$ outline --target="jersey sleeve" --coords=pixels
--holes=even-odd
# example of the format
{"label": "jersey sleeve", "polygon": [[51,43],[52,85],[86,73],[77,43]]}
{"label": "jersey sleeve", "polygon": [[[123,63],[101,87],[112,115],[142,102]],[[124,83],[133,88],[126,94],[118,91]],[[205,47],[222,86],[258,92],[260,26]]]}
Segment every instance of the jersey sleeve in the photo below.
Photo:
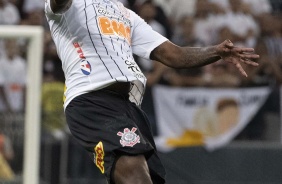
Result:
{"label": "jersey sleeve", "polygon": [[168,39],[152,29],[153,28],[149,25],[140,17],[137,14],[130,10],[130,13],[133,19],[133,22],[131,36],[131,43],[133,51],[133,53],[141,57],[148,59],[150,59],[150,53],[158,46],[164,42],[168,40]]}
{"label": "jersey sleeve", "polygon": [[54,14],[51,8],[50,1],[51,0],[45,0],[45,14],[47,15]]}

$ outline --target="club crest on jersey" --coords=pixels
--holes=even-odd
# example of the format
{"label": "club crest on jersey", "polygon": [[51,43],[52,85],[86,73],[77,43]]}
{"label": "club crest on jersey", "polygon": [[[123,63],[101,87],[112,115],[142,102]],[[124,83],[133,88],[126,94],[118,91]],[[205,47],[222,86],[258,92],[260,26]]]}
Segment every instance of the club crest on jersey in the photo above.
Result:
{"label": "club crest on jersey", "polygon": [[118,132],[117,135],[121,137],[120,142],[123,147],[127,146],[128,147],[132,147],[138,143],[140,143],[140,139],[139,135],[138,135],[135,133],[137,129],[137,128],[134,127],[130,130],[129,128],[125,128],[123,132]]}
{"label": "club crest on jersey", "polygon": [[89,75],[91,72],[91,66],[89,62],[85,60],[82,60],[80,66],[81,70],[84,75]]}

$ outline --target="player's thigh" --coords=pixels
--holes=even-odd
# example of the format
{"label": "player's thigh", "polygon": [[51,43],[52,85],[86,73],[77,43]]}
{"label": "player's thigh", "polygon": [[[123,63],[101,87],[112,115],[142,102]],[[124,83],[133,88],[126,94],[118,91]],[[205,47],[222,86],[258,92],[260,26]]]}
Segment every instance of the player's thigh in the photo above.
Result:
{"label": "player's thigh", "polygon": [[113,178],[116,184],[133,184],[131,183],[140,184],[150,184],[152,183],[149,172],[149,169],[145,158],[144,155],[137,155],[135,156],[121,155],[116,162],[113,175]]}

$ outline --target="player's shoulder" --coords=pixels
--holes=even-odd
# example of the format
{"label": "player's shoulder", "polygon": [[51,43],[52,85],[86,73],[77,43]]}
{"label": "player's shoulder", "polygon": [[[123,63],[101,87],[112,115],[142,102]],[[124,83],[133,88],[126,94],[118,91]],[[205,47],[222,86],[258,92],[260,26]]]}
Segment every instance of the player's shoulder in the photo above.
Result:
{"label": "player's shoulder", "polygon": [[45,13],[47,16],[53,14],[53,12],[51,8],[50,1],[51,0],[45,0]]}

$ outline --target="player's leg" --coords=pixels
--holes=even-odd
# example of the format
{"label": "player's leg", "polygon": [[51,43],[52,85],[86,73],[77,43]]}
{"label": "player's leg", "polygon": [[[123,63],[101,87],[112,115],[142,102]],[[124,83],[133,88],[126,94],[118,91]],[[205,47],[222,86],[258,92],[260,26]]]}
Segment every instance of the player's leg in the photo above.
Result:
{"label": "player's leg", "polygon": [[[165,184],[165,171],[159,159],[154,159],[156,152],[153,140],[153,136],[150,132],[149,122],[144,117],[139,107],[132,103],[123,96],[114,92],[100,90],[81,95],[72,100],[65,110],[67,119],[70,130],[79,143],[89,152],[91,158],[102,173],[107,179],[108,183],[118,183],[127,184],[137,184],[139,181],[145,184],[153,184],[152,180],[156,184]],[[145,155],[143,156],[121,156],[122,155]]]}
{"label": "player's leg", "polygon": [[132,156],[122,155],[124,156],[120,156],[116,162],[115,168],[113,172],[112,179],[114,180],[115,184],[152,184],[151,177],[150,179],[149,169],[145,158],[144,155],[140,155]]}

